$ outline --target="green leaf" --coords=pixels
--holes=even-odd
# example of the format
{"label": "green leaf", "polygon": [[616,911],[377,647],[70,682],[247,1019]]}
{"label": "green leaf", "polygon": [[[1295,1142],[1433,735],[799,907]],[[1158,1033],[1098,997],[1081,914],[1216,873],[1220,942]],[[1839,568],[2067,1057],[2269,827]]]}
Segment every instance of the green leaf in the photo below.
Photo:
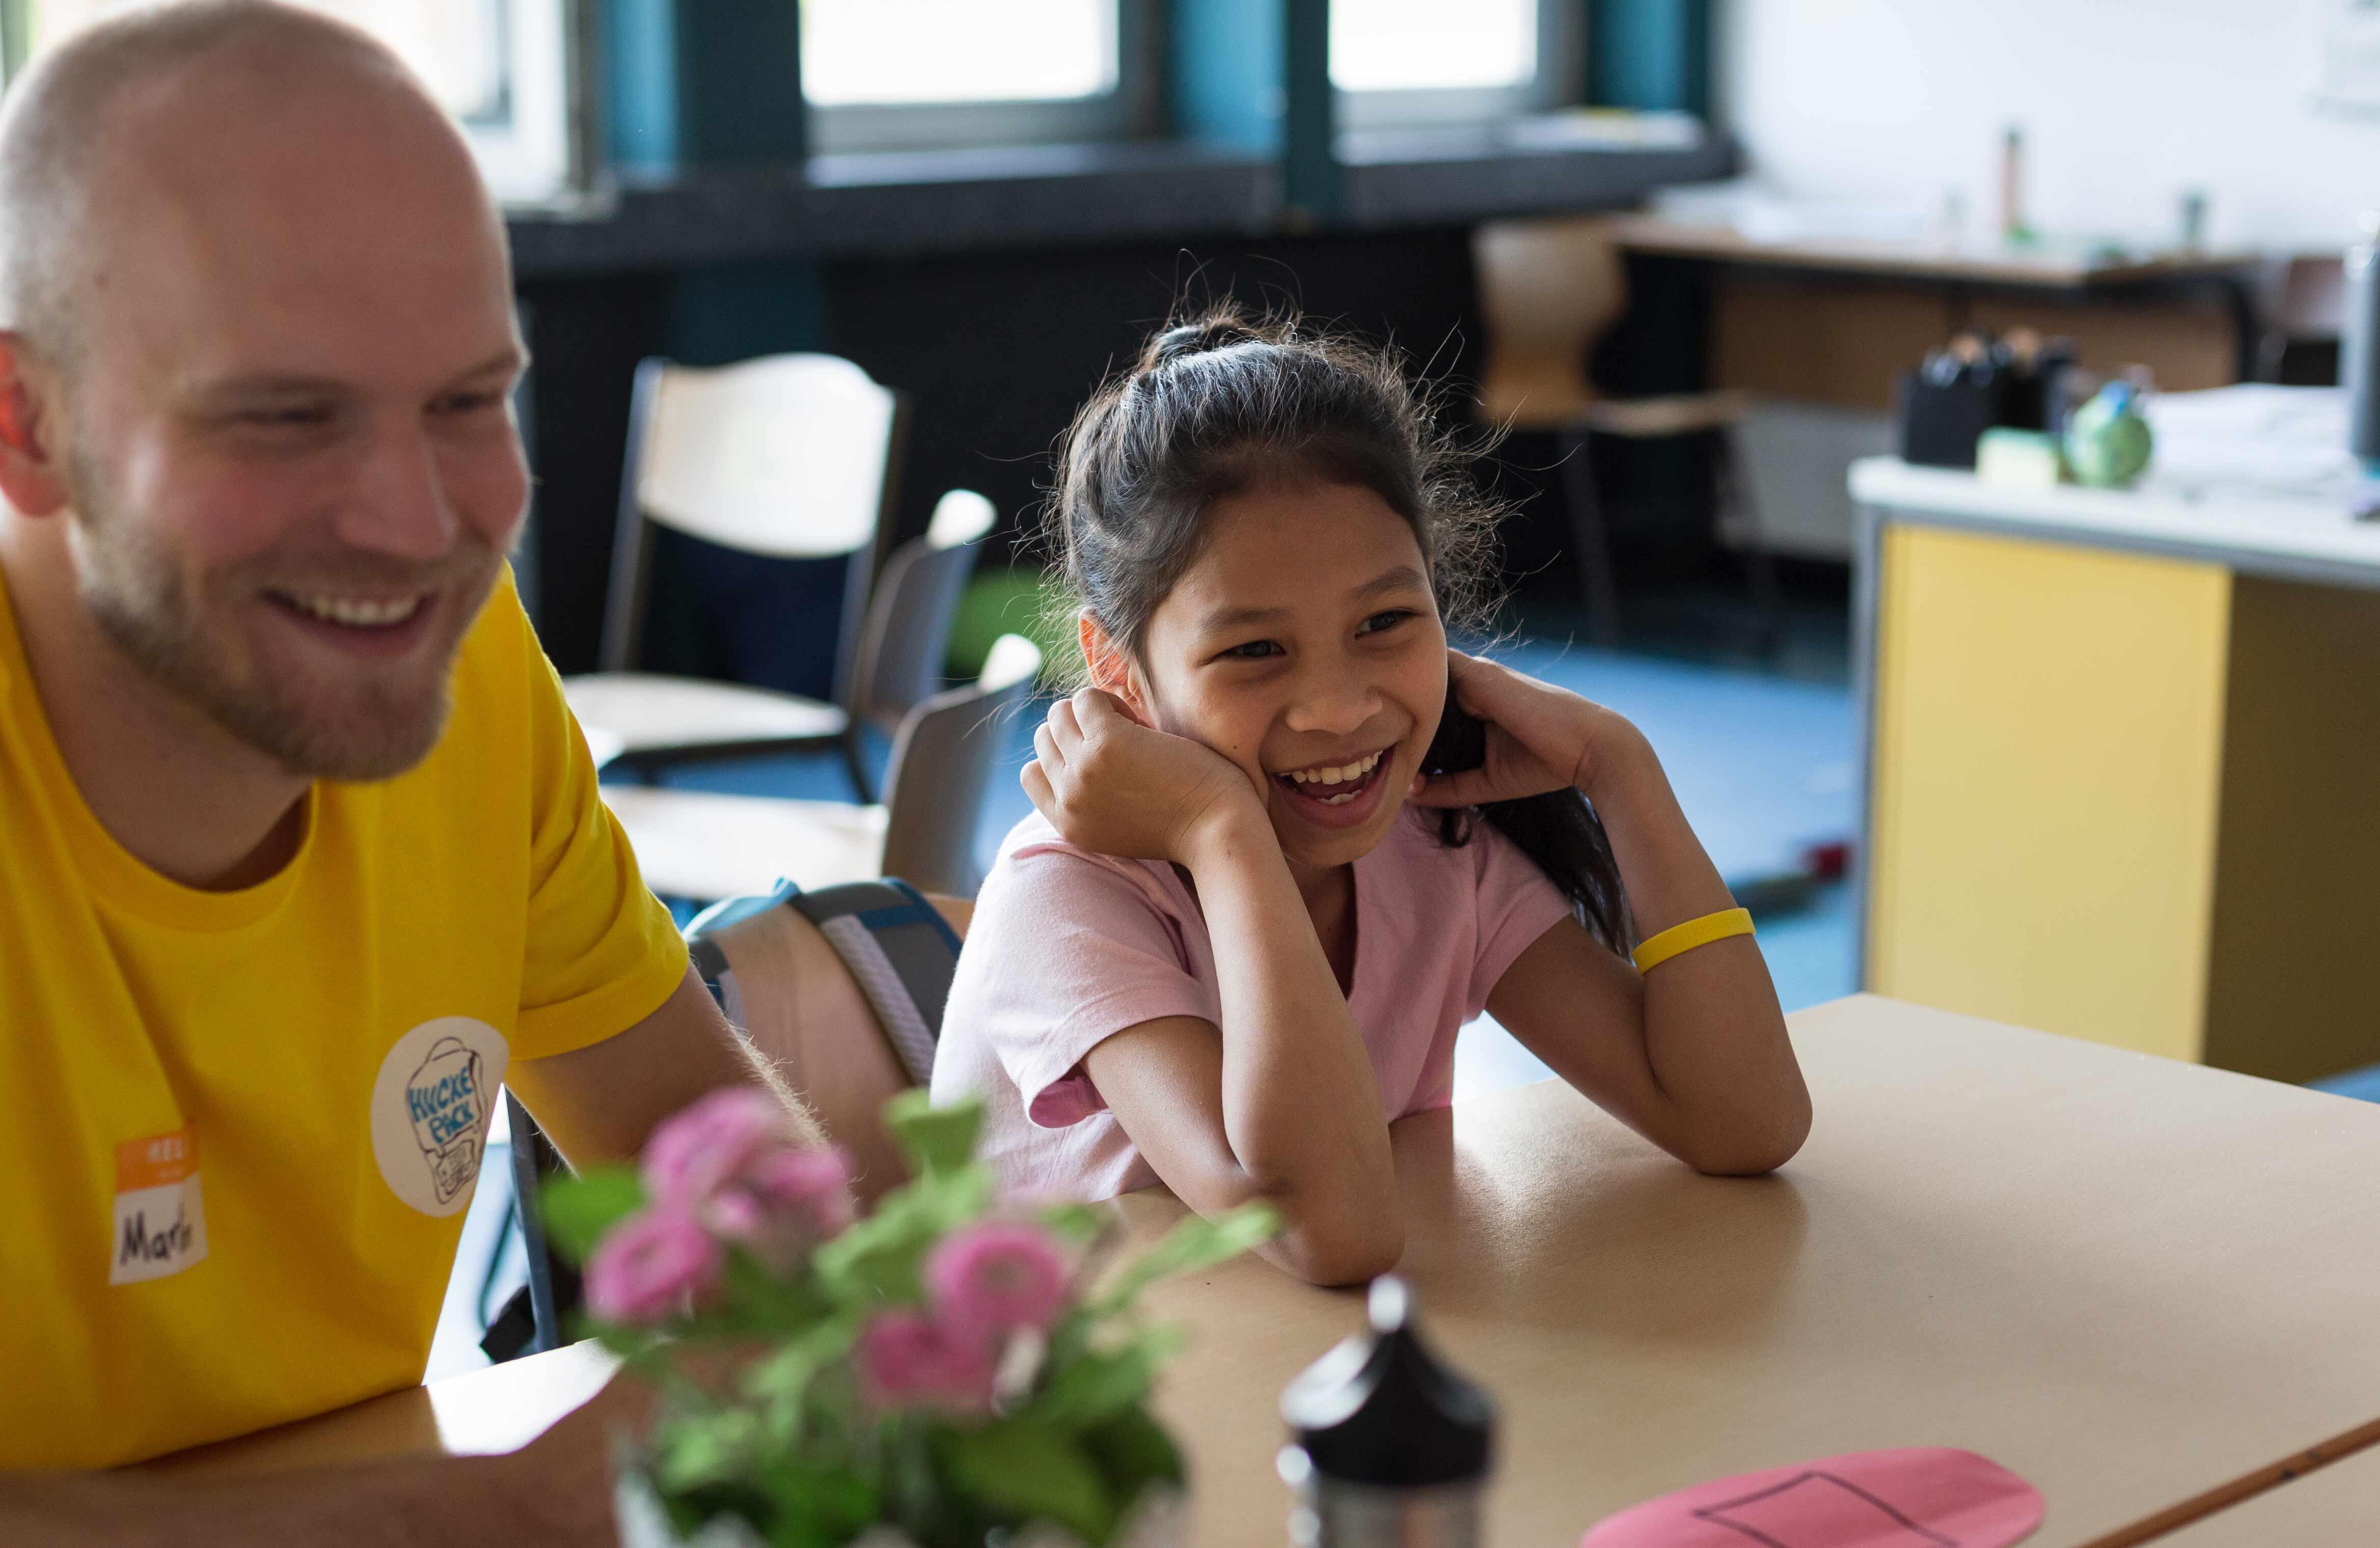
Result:
{"label": "green leaf", "polygon": [[1147,1396],[1161,1365],[1181,1347],[1181,1334],[1168,1327],[1141,1329],[1128,1343],[1111,1350],[1084,1352],[1060,1367],[1027,1406],[1026,1411],[1040,1421],[1066,1431],[1099,1423],[1123,1408],[1138,1403]]}
{"label": "green leaf", "polygon": [[747,1409],[727,1411],[666,1421],[657,1432],[654,1482],[664,1494],[684,1494],[708,1485],[735,1481],[747,1470],[759,1440],[759,1417]]}
{"label": "green leaf", "polygon": [[953,1433],[948,1445],[948,1464],[957,1482],[979,1497],[1026,1517],[1051,1521],[1095,1543],[1103,1542],[1113,1524],[1114,1510],[1099,1473],[1081,1448],[1054,1430],[1019,1416],[996,1421],[980,1429]]}
{"label": "green leaf", "polygon": [[1092,1205],[1068,1203],[1045,1207],[1037,1214],[1038,1221],[1060,1237],[1078,1246],[1092,1242],[1107,1228],[1112,1217],[1110,1214]]}
{"label": "green leaf", "polygon": [[884,1122],[915,1173],[919,1176],[963,1167],[972,1160],[984,1116],[984,1104],[978,1096],[946,1107],[935,1107],[926,1088],[914,1088],[892,1098],[883,1108]]}
{"label": "green leaf", "polygon": [[1193,1215],[1181,1222],[1154,1246],[1118,1271],[1104,1288],[1098,1305],[1105,1311],[1127,1306],[1146,1285],[1174,1274],[1193,1272],[1227,1261],[1272,1239],[1282,1228],[1281,1216],[1269,1205],[1252,1203],[1210,1219]]}
{"label": "green leaf", "polygon": [[949,1172],[928,1175],[884,1196],[874,1212],[815,1252],[813,1262],[822,1286],[838,1303],[846,1307],[884,1300],[915,1303],[922,1300],[919,1272],[923,1257],[945,1232],[979,1215],[989,1205],[996,1186],[990,1168],[969,1163]]}
{"label": "green leaf", "polygon": [[744,1373],[740,1384],[746,1395],[759,1400],[790,1402],[798,1399],[818,1372],[847,1354],[857,1338],[859,1320],[856,1313],[844,1313],[819,1324],[787,1340]]}
{"label": "green leaf", "polygon": [[1139,1406],[1124,1408],[1076,1437],[1092,1458],[1109,1485],[1110,1497],[1127,1506],[1150,1485],[1160,1481],[1181,1487],[1186,1480],[1182,1456],[1168,1433]]}
{"label": "green leaf", "polygon": [[549,1242],[572,1261],[583,1264],[604,1234],[622,1220],[644,1207],[647,1199],[635,1170],[623,1166],[593,1167],[575,1177],[557,1178],[546,1183],[540,1193],[543,1222]]}

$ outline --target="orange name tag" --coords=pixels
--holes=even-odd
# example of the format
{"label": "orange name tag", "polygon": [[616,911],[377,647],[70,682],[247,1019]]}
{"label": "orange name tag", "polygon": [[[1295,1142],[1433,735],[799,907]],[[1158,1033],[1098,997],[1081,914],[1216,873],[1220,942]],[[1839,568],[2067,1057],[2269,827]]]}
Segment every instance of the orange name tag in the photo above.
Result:
{"label": "orange name tag", "polygon": [[203,1260],[208,1252],[195,1131],[186,1130],[122,1143],[115,1147],[116,1188],[111,1240],[111,1284],[133,1283],[171,1276]]}

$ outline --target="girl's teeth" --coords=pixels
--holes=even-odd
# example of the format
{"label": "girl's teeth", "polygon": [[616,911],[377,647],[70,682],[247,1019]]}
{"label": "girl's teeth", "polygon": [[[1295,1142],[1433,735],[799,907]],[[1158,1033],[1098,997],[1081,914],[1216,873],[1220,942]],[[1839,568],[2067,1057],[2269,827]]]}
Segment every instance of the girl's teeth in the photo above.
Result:
{"label": "girl's teeth", "polygon": [[1354,780],[1370,772],[1378,763],[1381,754],[1376,753],[1347,766],[1323,768],[1292,772],[1288,777],[1296,783],[1335,784]]}

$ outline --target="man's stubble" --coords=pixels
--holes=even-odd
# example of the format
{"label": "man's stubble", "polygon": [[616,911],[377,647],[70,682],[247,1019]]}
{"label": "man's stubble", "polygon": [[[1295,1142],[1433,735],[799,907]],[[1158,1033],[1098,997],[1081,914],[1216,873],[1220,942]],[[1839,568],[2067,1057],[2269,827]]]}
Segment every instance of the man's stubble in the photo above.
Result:
{"label": "man's stubble", "polygon": [[[458,620],[449,620],[435,671],[407,675],[358,673],[347,682],[307,685],[278,679],[255,659],[243,664],[202,626],[169,548],[121,510],[98,458],[78,445],[67,457],[80,601],[106,639],[145,676],[234,737],[301,777],[347,781],[381,780],[407,771],[426,757],[442,736],[451,705],[451,667],[461,638],[493,585],[502,558],[466,529],[467,550],[428,570],[360,555],[350,570],[370,569],[383,583],[398,569],[426,590],[452,579],[459,569],[480,571]],[[235,592],[236,574],[203,578],[217,591]]]}

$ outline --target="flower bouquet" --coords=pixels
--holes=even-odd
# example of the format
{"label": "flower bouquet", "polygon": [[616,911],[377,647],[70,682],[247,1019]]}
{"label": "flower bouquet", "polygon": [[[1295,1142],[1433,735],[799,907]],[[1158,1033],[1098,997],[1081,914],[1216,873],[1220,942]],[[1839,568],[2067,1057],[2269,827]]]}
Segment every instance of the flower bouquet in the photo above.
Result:
{"label": "flower bouquet", "polygon": [[1152,1380],[1179,1340],[1135,1313],[1136,1293],[1155,1278],[1217,1264],[1270,1238],[1279,1220],[1261,1205],[1212,1220],[1192,1217],[1129,1263],[1108,1262],[1113,1212],[1078,1203],[1028,1205],[1001,1199],[990,1167],[973,1158],[981,1107],[932,1107],[921,1090],[893,1099],[885,1115],[913,1178],[857,1217],[842,1154],[798,1145],[783,1107],[762,1093],[714,1092],[657,1129],[638,1168],[603,1167],[550,1184],[543,1198],[550,1239],[585,1266],[589,1329],[660,1394],[648,1440],[622,1457],[620,1524],[627,1548],[675,1543],[778,1548],[968,1548],[1163,1544],[1178,1538],[1184,1472],[1179,1450],[1146,1409]]}

